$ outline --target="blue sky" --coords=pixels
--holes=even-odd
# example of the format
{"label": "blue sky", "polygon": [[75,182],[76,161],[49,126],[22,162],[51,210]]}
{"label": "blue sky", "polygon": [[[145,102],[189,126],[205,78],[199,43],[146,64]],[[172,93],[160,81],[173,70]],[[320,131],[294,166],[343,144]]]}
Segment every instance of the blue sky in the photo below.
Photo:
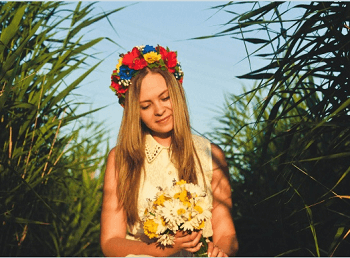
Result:
{"label": "blue sky", "polygon": [[[142,1],[138,2],[103,1],[95,3],[95,12],[107,11],[125,6],[126,8],[108,17],[116,30],[116,33],[106,19],[97,23],[85,33],[84,38],[108,37],[120,45],[119,47],[106,39],[93,48],[93,52],[98,52],[97,58],[105,58],[101,65],[86,79],[81,87],[75,92],[82,95],[81,100],[92,104],[78,110],[85,111],[91,107],[96,108],[107,105],[107,107],[93,115],[93,119],[99,122],[103,121],[105,128],[110,129],[109,145],[114,146],[115,144],[123,110],[118,103],[118,99],[109,88],[110,82],[110,76],[118,60],[120,54],[130,50],[137,45],[157,45],[168,46],[171,50],[178,51],[178,58],[184,72],[184,83],[191,119],[192,127],[199,132],[203,133],[211,131],[216,123],[214,117],[218,116],[217,111],[223,106],[224,96],[230,93],[238,94],[242,93],[242,84],[248,87],[254,82],[238,80],[236,76],[249,72],[249,65],[247,60],[240,61],[247,56],[242,41],[226,37],[197,40],[188,40],[191,38],[214,34],[224,29],[223,24],[232,19],[233,15],[222,11],[218,12],[210,7],[228,2],[196,1],[191,2],[183,1],[170,2],[166,1]],[[252,65],[253,69],[262,65],[257,58]],[[235,9],[236,12],[243,12],[244,10]]]}

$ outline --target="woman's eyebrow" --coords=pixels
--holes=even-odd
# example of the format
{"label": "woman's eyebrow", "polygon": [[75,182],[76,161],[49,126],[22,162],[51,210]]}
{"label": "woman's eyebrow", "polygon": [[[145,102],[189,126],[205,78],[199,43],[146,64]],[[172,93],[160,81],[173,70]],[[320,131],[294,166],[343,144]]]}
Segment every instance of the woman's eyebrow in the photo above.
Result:
{"label": "woman's eyebrow", "polygon": [[161,94],[160,93],[158,97],[160,97],[164,94],[168,92],[168,89],[164,90]]}

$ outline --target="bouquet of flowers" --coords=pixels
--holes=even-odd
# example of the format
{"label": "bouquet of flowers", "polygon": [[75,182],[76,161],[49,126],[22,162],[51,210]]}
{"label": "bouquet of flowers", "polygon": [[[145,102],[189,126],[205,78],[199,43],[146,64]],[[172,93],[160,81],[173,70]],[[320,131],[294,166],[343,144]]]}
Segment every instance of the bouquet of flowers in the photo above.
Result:
{"label": "bouquet of flowers", "polygon": [[[159,191],[156,195],[155,200],[147,199],[148,205],[142,218],[144,232],[150,239],[157,238],[157,242],[164,246],[173,245],[175,237],[174,236],[178,230],[191,232],[203,229],[203,233],[208,231],[207,227],[211,226],[210,220],[212,216],[211,212],[212,204],[207,194],[197,185],[182,180],[177,182],[175,180],[171,189],[158,187]],[[195,254],[200,255],[207,251],[206,237],[210,237],[203,234],[201,241],[203,243],[200,251]]]}

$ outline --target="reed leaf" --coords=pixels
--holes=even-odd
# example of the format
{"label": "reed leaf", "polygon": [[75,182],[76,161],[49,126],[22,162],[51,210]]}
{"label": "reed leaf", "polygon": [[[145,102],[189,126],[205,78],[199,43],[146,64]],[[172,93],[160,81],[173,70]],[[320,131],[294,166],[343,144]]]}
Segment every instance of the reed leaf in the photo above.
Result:
{"label": "reed leaf", "polygon": [[[350,138],[349,78],[350,64],[349,24],[350,4],[346,2],[315,2],[299,4],[283,3],[245,3],[251,6],[251,10],[242,14],[234,14],[224,29],[211,37],[235,37],[256,48],[246,55],[252,63],[253,55],[268,58],[270,63],[237,78],[258,80],[252,89],[239,96],[232,95],[228,97],[218,120],[223,126],[215,128],[207,135],[223,148],[227,157],[233,182],[233,191],[234,213],[240,245],[239,256],[347,256],[349,248],[348,234],[350,213],[349,198],[332,198],[336,196],[349,196]],[[235,7],[236,2],[219,7],[224,11]],[[266,31],[265,36],[256,37],[253,30]],[[294,15],[297,10],[303,12],[299,18]]]}
{"label": "reed leaf", "polygon": [[[107,13],[91,16],[94,3],[34,2],[0,2],[0,91],[0,187],[1,191],[0,220],[0,255],[8,256],[102,256],[99,246],[99,232],[100,210],[102,195],[101,189],[103,176],[104,163],[107,153],[102,146],[106,140],[106,132],[101,125],[89,120],[89,116],[99,108],[82,113],[77,113],[77,108],[84,103],[67,99],[83,81],[102,61],[99,61],[73,79],[72,73],[78,71],[92,59],[91,49],[106,38],[98,38],[83,42],[82,31],[96,22],[123,8],[118,8]],[[85,125],[75,129],[70,122],[75,121]],[[63,80],[71,82],[66,86]],[[68,29],[65,24],[71,24]]]}

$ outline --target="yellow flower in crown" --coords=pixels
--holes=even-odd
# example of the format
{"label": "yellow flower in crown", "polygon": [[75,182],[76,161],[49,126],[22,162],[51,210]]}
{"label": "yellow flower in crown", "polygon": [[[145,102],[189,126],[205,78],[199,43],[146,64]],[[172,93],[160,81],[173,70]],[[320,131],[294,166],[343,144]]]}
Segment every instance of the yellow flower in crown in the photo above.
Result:
{"label": "yellow flower in crown", "polygon": [[120,57],[118,61],[118,63],[116,67],[116,70],[118,74],[120,72],[120,68],[122,65],[123,57]]}
{"label": "yellow flower in crown", "polygon": [[153,63],[159,61],[161,59],[161,55],[156,53],[157,52],[152,52],[154,51],[144,54],[144,56],[143,56],[146,61],[148,62],[146,63]]}

